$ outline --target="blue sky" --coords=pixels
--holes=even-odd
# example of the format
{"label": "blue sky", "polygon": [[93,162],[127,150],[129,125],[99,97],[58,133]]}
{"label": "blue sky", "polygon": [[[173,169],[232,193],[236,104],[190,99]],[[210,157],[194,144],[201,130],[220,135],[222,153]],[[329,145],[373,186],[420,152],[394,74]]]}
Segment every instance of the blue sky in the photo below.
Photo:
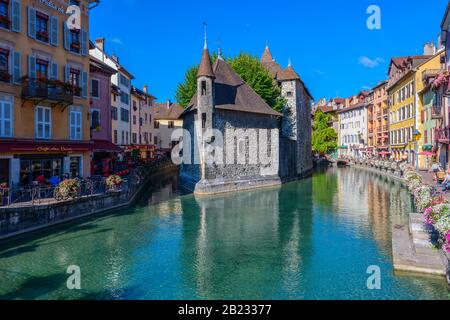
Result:
{"label": "blue sky", "polygon": [[[199,61],[203,44],[203,22],[208,22],[208,43],[211,51],[216,51],[220,44],[224,55],[235,55],[242,51],[261,56],[267,41],[276,60],[285,68],[290,58],[294,67],[307,84],[315,98],[338,96],[349,96],[386,78],[390,57],[397,56],[422,54],[424,42],[437,41],[441,21],[447,4],[447,0],[420,1],[416,0],[340,0],[307,1],[303,0],[267,1],[245,0],[212,1],[166,0],[102,0],[101,5],[91,12],[91,39],[106,37],[106,52],[118,54],[121,64],[136,76],[134,83],[138,88],[148,83],[150,92],[162,101],[168,98],[174,98],[177,84],[183,80],[185,69]],[[381,8],[381,30],[370,30],[366,27],[367,9],[373,3]]]}

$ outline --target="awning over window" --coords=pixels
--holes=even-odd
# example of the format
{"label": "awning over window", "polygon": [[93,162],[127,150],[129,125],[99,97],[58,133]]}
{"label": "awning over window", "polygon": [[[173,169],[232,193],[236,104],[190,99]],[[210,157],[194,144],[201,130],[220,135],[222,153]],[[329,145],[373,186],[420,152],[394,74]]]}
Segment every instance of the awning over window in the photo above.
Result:
{"label": "awning over window", "polygon": [[93,141],[94,145],[94,152],[106,152],[117,153],[122,152],[122,149],[118,146],[111,142],[106,140],[95,140]]}

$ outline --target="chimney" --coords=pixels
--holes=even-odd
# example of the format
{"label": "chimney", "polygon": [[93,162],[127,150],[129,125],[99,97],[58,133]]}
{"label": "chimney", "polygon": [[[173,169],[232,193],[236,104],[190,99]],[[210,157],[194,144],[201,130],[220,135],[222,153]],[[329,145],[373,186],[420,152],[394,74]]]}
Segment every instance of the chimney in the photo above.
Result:
{"label": "chimney", "polygon": [[170,99],[167,99],[166,104],[167,109],[169,109],[171,105],[171,103]]}
{"label": "chimney", "polygon": [[95,42],[96,42],[96,46],[102,51],[105,52],[105,38],[97,38]]}
{"label": "chimney", "polygon": [[111,57],[113,61],[116,61],[114,62],[119,63],[119,57],[115,54],[113,53]]}
{"label": "chimney", "polygon": [[436,48],[434,43],[433,42],[429,42],[424,45],[424,55],[432,55],[436,54]]}
{"label": "chimney", "polygon": [[143,88],[144,93],[148,94],[148,85],[144,85]]}

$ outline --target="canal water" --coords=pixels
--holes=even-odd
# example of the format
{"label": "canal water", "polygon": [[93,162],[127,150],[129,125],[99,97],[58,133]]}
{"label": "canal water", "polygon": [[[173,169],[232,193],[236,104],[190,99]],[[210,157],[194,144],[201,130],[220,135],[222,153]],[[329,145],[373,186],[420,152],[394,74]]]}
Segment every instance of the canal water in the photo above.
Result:
{"label": "canal water", "polygon": [[[198,198],[178,191],[176,177],[161,181],[150,190],[134,208],[39,233],[0,247],[0,299],[450,299],[450,294],[443,278],[392,272],[391,228],[394,224],[405,221],[412,208],[410,196],[398,183],[376,174],[356,169],[330,169],[316,172],[313,177],[278,188],[206,198]],[[72,265],[79,266],[81,271],[81,290],[67,290],[67,268]],[[368,290],[367,283],[369,266],[378,266],[381,271],[381,290]]]}

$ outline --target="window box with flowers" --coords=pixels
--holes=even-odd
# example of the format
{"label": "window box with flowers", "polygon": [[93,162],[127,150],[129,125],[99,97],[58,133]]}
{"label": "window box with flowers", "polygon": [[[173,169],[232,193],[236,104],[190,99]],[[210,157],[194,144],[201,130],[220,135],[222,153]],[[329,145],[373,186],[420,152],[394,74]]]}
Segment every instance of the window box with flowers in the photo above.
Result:
{"label": "window box with flowers", "polygon": [[72,50],[78,52],[80,50],[81,46],[82,45],[78,42],[72,42],[71,45],[70,44]]}
{"label": "window box with flowers", "polygon": [[49,40],[49,35],[48,31],[36,31],[36,35],[37,39],[42,40],[40,41],[48,42]]}
{"label": "window box with flowers", "polygon": [[11,76],[7,70],[0,70],[0,81],[2,82],[6,82],[10,83],[11,81],[12,76]]}

